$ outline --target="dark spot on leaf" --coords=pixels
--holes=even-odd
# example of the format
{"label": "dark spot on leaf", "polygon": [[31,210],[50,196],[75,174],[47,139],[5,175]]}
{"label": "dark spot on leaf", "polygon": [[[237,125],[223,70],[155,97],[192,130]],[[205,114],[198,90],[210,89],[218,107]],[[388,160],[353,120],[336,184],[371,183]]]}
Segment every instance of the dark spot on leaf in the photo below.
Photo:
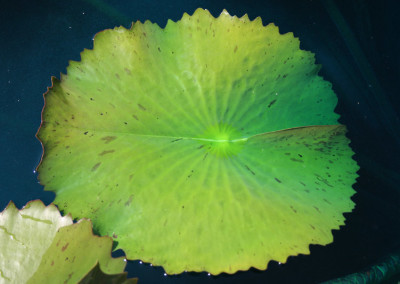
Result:
{"label": "dark spot on leaf", "polygon": [[315,174],[315,175],[319,181],[323,182],[325,184],[330,187],[334,187],[328,182],[328,180],[320,176],[319,174]]}
{"label": "dark spot on leaf", "polygon": [[131,116],[137,120],[139,120],[137,116],[135,115],[133,115]]}
{"label": "dark spot on leaf", "polygon": [[249,171],[254,175],[256,174],[246,165],[245,164],[245,168]]}
{"label": "dark spot on leaf", "polygon": [[317,211],[320,213],[321,213],[318,207],[314,206],[313,206],[316,210]]}
{"label": "dark spot on leaf", "polygon": [[103,155],[115,152],[115,150],[106,150],[98,154],[101,156],[103,156]]}
{"label": "dark spot on leaf", "polygon": [[84,135],[87,135],[88,133],[88,131],[84,132]]}
{"label": "dark spot on leaf", "polygon": [[234,49],[234,52],[235,54],[238,48],[237,44]]}
{"label": "dark spot on leaf", "polygon": [[63,246],[61,250],[64,252],[67,248],[69,245],[69,243],[68,243],[64,246]]}
{"label": "dark spot on leaf", "polygon": [[126,68],[124,69],[127,74],[130,75],[131,75],[131,73],[130,69]]}
{"label": "dark spot on leaf", "polygon": [[116,139],[118,137],[114,136],[104,136],[106,137],[102,137],[101,140],[105,141],[105,144],[107,144]]}
{"label": "dark spot on leaf", "polygon": [[144,111],[146,110],[146,108],[140,104],[138,104],[138,107]]}
{"label": "dark spot on leaf", "polygon": [[271,101],[268,106],[269,109],[276,101],[276,98],[275,100]]}
{"label": "dark spot on leaf", "polygon": [[101,162],[100,162],[96,164],[92,167],[91,171],[93,171],[97,170],[97,169],[101,164]]}
{"label": "dark spot on leaf", "polygon": [[129,201],[125,202],[125,206],[129,206],[131,203],[133,199],[133,195],[130,195],[128,200]]}
{"label": "dark spot on leaf", "polygon": [[182,138],[177,138],[179,139],[176,139],[170,142],[176,142],[182,140]]}
{"label": "dark spot on leaf", "polygon": [[279,179],[275,177],[274,179],[279,183],[282,183]]}

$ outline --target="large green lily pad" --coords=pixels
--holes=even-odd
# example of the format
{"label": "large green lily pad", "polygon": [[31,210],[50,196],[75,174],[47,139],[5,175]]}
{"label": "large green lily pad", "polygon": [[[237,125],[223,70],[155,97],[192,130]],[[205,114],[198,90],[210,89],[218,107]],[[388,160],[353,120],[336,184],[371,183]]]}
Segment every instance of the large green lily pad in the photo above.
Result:
{"label": "large green lily pad", "polygon": [[308,254],[310,244],[327,244],[332,242],[332,231],[344,224],[343,212],[350,212],[354,206],[351,197],[358,167],[352,156],[345,127],[337,122],[339,116],[334,111],[337,100],[330,83],[318,76],[319,66],[315,65],[314,54],[299,49],[299,40],[290,33],[281,35],[274,24],[263,26],[260,17],[251,22],[246,15],[241,18],[232,17],[225,11],[216,19],[206,10],[199,9],[191,16],[185,14],[179,22],[169,21],[164,30],[151,22],[136,23],[129,29],[121,27],[100,32],[95,37],[93,50],[84,50],[80,62],[71,62],[61,80],[53,79],[53,85],[45,95],[46,103],[38,136],[45,149],[39,169],[39,178],[45,189],[56,192],[56,204],[75,217],[89,217],[100,234],[113,236],[129,259],[137,259],[163,266],[167,273],[179,273],[185,271],[207,271],[213,274],[232,273],[252,267],[264,270],[271,259],[284,263],[289,255]]}
{"label": "large green lily pad", "polygon": [[6,209],[0,213],[0,283],[76,283],[88,275],[93,270],[97,271],[98,267],[112,279],[117,279],[116,283],[136,283],[134,279],[127,280],[125,274],[121,274],[126,264],[123,258],[111,258],[112,239],[108,237],[98,237],[93,235],[90,221],[84,219],[74,225],[70,216],[62,217],[54,205],[45,206],[40,200],[28,203],[20,212],[11,201]]}

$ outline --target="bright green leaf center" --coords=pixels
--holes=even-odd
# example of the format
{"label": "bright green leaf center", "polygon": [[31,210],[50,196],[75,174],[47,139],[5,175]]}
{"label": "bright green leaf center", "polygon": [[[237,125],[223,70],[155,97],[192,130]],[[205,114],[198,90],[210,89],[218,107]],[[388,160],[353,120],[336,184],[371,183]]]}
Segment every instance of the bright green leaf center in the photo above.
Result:
{"label": "bright green leaf center", "polygon": [[207,128],[202,137],[207,137],[198,139],[202,146],[199,147],[206,147],[207,152],[219,157],[227,158],[238,154],[243,146],[247,139],[248,138],[240,138],[242,135],[237,129],[230,125],[225,123],[220,123]]}

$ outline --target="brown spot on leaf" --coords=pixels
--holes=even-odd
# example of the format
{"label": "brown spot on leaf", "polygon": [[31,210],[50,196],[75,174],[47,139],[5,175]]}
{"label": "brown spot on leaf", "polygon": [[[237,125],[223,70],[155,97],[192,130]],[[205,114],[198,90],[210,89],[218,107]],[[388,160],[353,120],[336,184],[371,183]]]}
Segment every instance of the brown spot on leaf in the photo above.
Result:
{"label": "brown spot on leaf", "polygon": [[68,243],[64,246],[63,246],[61,250],[64,252],[67,248],[69,245],[69,243]]}
{"label": "brown spot on leaf", "polygon": [[101,162],[99,162],[93,166],[91,170],[92,172],[96,170],[97,170],[97,169],[101,164]]}
{"label": "brown spot on leaf", "polygon": [[125,72],[129,75],[131,75],[131,73],[130,69],[126,68],[124,68]]}
{"label": "brown spot on leaf", "polygon": [[[64,284],[67,284],[71,278],[73,274],[74,273],[70,273],[68,276],[68,277],[64,282]],[[66,261],[68,259],[67,257]]]}
{"label": "brown spot on leaf", "polygon": [[115,150],[106,150],[98,154],[101,156],[103,156],[103,155],[115,152]]}
{"label": "brown spot on leaf", "polygon": [[102,137],[101,140],[105,141],[105,144],[107,144],[116,139],[118,137],[114,136],[104,136],[106,137]]}
{"label": "brown spot on leaf", "polygon": [[234,49],[234,52],[235,54],[238,48],[237,44]]}
{"label": "brown spot on leaf", "polygon": [[128,206],[131,204],[131,203],[133,199],[133,195],[130,195],[128,201],[124,203],[126,204],[123,205]]}

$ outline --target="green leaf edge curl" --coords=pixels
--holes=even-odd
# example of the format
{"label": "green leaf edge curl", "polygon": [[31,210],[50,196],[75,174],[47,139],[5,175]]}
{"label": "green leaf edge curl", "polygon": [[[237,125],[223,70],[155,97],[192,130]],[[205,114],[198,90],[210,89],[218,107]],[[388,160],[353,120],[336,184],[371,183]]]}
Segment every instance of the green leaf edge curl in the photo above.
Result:
{"label": "green leaf edge curl", "polygon": [[[169,275],[187,271],[207,271],[212,274],[231,273],[252,267],[265,270],[270,259],[285,263],[289,255],[309,254],[309,244],[327,244],[333,241],[331,231],[345,224],[343,213],[352,211],[354,204],[351,199],[358,166],[351,158],[353,154],[343,125],[337,125],[339,116],[334,111],[337,99],[329,84],[319,76],[313,53],[299,49],[299,40],[290,33],[281,35],[274,24],[263,26],[260,18],[250,21],[246,15],[241,18],[232,17],[225,11],[216,19],[207,10],[197,9],[192,16],[185,14],[179,22],[169,21],[164,30],[149,22],[133,24],[130,30],[120,27],[98,33],[94,40],[94,49],[81,52],[81,62],[71,62],[61,80],[53,79],[53,85],[45,95],[46,105],[42,114],[42,124],[37,135],[45,150],[39,169],[39,178],[45,189],[57,192],[56,204],[74,216],[89,217],[98,231],[105,235],[116,236],[119,248],[125,251],[129,259],[137,259],[163,266]],[[227,40],[225,54],[209,55],[206,46],[197,47],[190,39],[198,29],[205,33],[207,26],[229,24],[234,26],[222,26],[216,34],[237,33]],[[268,43],[262,40],[252,45],[259,56],[247,55],[250,43],[239,40],[252,32],[252,28],[263,34],[278,58],[269,73],[264,73],[261,48]],[[183,85],[190,95],[185,101],[175,93],[179,89],[169,81]],[[273,87],[269,89],[260,83],[253,89],[247,87],[265,75]],[[203,60],[207,62],[202,68],[210,68],[212,72],[196,73],[192,65]],[[201,94],[197,83],[202,80],[216,85]],[[219,96],[226,86],[235,86],[234,97]],[[172,109],[168,92],[184,103]],[[206,56],[225,58],[212,67],[213,61]],[[265,213],[261,201],[267,202],[271,215]],[[172,58],[177,55],[186,57],[174,65]],[[200,193],[200,183],[205,183],[204,189],[213,189]],[[152,103],[146,90],[158,100]],[[247,29],[248,33],[239,33],[237,27]],[[201,42],[206,34],[199,34],[197,40]],[[133,76],[138,80],[124,85]],[[131,102],[124,96],[134,93]],[[115,169],[123,172],[124,176],[115,174]],[[285,52],[295,56],[282,58]],[[228,40],[238,39],[236,46]],[[286,72],[291,63],[294,71]],[[164,36],[176,32],[172,38]],[[213,70],[220,76],[212,77]],[[192,191],[179,190],[181,186]],[[185,114],[186,107],[193,111]],[[147,62],[140,65],[139,59]],[[159,90],[157,86],[167,84]],[[167,112],[174,110],[175,116]]]}
{"label": "green leaf edge curl", "polygon": [[77,283],[95,271],[95,275],[102,275],[97,270],[105,271],[111,283],[136,283],[136,279],[126,279],[127,274],[123,272],[126,264],[124,257],[111,258],[112,239],[108,237],[100,237],[93,235],[91,221],[83,219],[77,223],[73,223],[71,215],[62,217],[54,203],[46,207],[41,200],[29,201],[20,211],[16,207],[12,200],[0,214],[0,283],[49,283]]}

